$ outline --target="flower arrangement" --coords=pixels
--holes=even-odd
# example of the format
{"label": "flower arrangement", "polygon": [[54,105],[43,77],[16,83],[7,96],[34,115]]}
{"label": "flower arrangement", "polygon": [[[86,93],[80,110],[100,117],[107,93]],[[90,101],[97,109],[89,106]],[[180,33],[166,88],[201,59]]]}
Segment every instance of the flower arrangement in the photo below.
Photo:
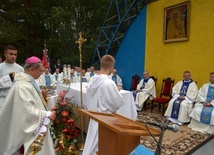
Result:
{"label": "flower arrangement", "polygon": [[71,99],[65,97],[68,91],[69,90],[63,90],[63,91],[59,93],[55,107],[52,108],[52,110],[56,111],[56,118],[53,123],[52,126],[53,131],[54,139],[55,150],[56,154],[61,155],[68,155],[66,154],[73,155],[78,155],[79,153],[76,148],[76,145],[78,141],[79,129],[76,128],[75,121],[78,119],[73,111],[74,106],[75,105],[71,103]]}

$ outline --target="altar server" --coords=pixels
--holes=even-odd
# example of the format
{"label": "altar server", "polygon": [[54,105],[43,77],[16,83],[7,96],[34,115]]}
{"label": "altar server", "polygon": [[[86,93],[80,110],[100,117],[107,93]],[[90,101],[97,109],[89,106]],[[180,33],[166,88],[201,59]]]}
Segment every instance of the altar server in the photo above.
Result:
{"label": "altar server", "polygon": [[[114,82],[109,77],[110,74],[114,68],[115,61],[113,57],[109,55],[106,55],[102,57],[101,62],[101,68],[99,73],[94,75],[89,82],[87,87],[86,94],[87,107],[85,107],[89,110],[108,113],[116,112],[121,106],[125,104],[125,102],[120,94],[118,89]],[[90,120],[85,145],[83,152],[83,155],[96,155],[96,152],[99,150],[98,145],[98,124],[96,121]]]}
{"label": "altar server", "polygon": [[14,80],[15,73],[22,72],[24,70],[22,66],[18,65],[15,61],[16,61],[18,51],[17,48],[11,45],[7,45],[6,47],[5,45],[4,51],[5,61],[2,63],[0,63],[0,110],[4,103],[5,99],[6,96],[9,90],[13,83],[13,78]]}

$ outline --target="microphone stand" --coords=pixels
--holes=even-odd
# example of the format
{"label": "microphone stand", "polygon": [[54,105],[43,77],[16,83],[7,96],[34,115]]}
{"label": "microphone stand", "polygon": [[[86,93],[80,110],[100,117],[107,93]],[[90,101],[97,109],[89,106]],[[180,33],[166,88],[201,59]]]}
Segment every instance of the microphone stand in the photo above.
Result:
{"label": "microphone stand", "polygon": [[164,133],[167,128],[167,125],[162,125],[161,128],[161,134],[159,138],[159,141],[158,141],[156,150],[154,155],[161,155],[162,153],[162,144]]}

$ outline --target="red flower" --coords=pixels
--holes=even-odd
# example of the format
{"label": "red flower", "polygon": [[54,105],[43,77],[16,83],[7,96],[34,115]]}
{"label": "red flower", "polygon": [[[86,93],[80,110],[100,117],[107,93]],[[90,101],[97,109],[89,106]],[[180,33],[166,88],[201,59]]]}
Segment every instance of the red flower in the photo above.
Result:
{"label": "red flower", "polygon": [[66,118],[62,118],[61,120],[63,123],[67,122],[67,119]]}
{"label": "red flower", "polygon": [[73,123],[72,126],[74,129],[76,127],[75,123]]}
{"label": "red flower", "polygon": [[68,116],[69,112],[65,110],[64,109],[61,113],[61,115],[65,117]]}
{"label": "red flower", "polygon": [[70,131],[67,129],[62,130],[63,133],[66,133]]}
{"label": "red flower", "polygon": [[77,137],[78,135],[77,131],[76,133],[75,131],[74,136]]}
{"label": "red flower", "polygon": [[64,90],[60,92],[59,95],[60,97],[64,97],[66,95],[67,91]]}
{"label": "red flower", "polygon": [[75,122],[74,121],[73,119],[70,119],[66,122],[71,123]]}
{"label": "red flower", "polygon": [[59,102],[63,101],[63,98],[62,97],[58,97],[57,100],[57,102]]}
{"label": "red flower", "polygon": [[63,106],[67,105],[67,102],[65,101],[61,102],[60,104]]}
{"label": "red flower", "polygon": [[57,124],[60,124],[60,121],[58,120],[57,119],[55,123]]}
{"label": "red flower", "polygon": [[64,126],[66,126],[66,127],[70,124],[66,122],[65,124],[64,122]]}

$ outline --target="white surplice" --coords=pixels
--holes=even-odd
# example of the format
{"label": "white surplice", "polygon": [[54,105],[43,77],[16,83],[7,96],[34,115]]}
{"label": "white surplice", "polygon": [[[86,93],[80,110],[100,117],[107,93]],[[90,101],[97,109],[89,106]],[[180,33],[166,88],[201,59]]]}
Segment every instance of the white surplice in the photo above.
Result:
{"label": "white surplice", "polygon": [[[191,113],[190,114],[191,119],[192,117],[190,124],[187,126],[189,127],[193,130],[207,133],[214,134],[214,110],[212,113],[211,122],[210,120],[210,125],[204,124],[200,122],[201,112],[203,108],[203,104],[201,102],[207,101],[206,100],[209,87],[210,86],[214,87],[214,84],[209,83],[205,83],[200,89],[198,93],[197,99],[197,103],[196,103],[194,108],[193,108]],[[214,106],[214,101],[213,99],[210,103]]]}
{"label": "white surplice", "polygon": [[13,72],[18,73],[18,72],[22,72],[24,70],[23,67],[22,67],[16,63],[11,64],[3,62],[4,63],[0,63],[0,111],[1,109],[1,108],[5,100],[6,94],[7,96],[8,91],[12,85],[13,83],[13,82],[10,77],[9,74]]}
{"label": "white surplice", "polygon": [[[22,72],[23,73],[17,73],[15,77],[15,82],[9,91],[7,97],[6,97],[4,106],[2,108],[0,115],[0,125],[1,123],[0,132],[0,140],[1,138],[0,147],[0,155],[11,155],[19,149],[23,144],[25,151],[24,155],[26,155],[30,145],[38,136],[37,130],[42,126],[44,119],[49,119],[46,117],[50,116],[51,112],[46,110],[44,104],[43,106],[42,100],[38,92],[35,88],[30,81],[34,81],[32,77]],[[42,150],[35,155],[54,155],[55,153],[52,140],[49,129],[48,129],[43,143]]]}
{"label": "white surplice", "polygon": [[[117,111],[121,106],[125,104],[125,102],[119,92],[117,87],[114,82],[108,76],[103,74],[99,75],[95,74],[91,79],[88,84],[87,88],[86,93],[87,108],[89,110],[101,112],[109,113]],[[82,155],[95,155],[98,150],[98,123],[90,119],[89,126],[87,133],[86,141]]]}
{"label": "white surplice", "polygon": [[[185,123],[190,122],[190,118],[189,115],[193,107],[193,103],[195,100],[197,96],[198,90],[197,86],[195,82],[191,82],[189,85],[185,98],[180,104],[180,108],[177,120],[182,123]],[[173,87],[172,94],[173,97],[168,104],[167,111],[166,109],[165,116],[170,118],[173,106],[174,101],[181,95],[179,95],[182,85],[183,85],[183,81],[180,81]]]}
{"label": "white surplice", "polygon": [[[145,101],[149,98],[148,97],[151,99],[156,98],[156,92],[155,83],[153,79],[151,78],[150,78],[147,83],[146,83],[144,88],[143,88],[141,92],[138,92],[136,96],[135,102],[137,110],[141,110]],[[139,88],[142,87],[144,80],[143,78],[137,86],[137,90],[141,89]]]}

